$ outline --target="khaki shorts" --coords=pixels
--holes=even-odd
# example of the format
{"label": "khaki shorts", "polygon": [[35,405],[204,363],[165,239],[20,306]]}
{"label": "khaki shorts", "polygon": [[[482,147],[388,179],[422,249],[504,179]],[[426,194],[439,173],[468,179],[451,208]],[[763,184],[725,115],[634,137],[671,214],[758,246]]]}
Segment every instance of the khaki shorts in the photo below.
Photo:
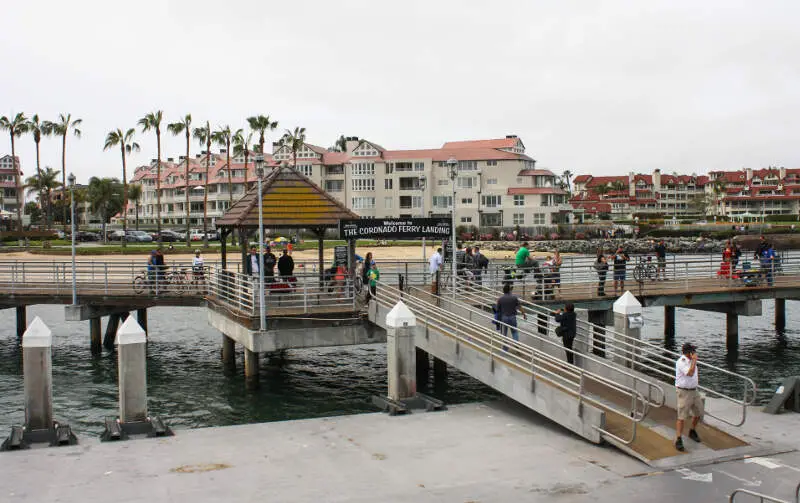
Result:
{"label": "khaki shorts", "polygon": [[681,420],[689,419],[690,416],[695,417],[702,417],[704,413],[703,399],[697,389],[688,390],[676,388],[677,396],[677,418]]}

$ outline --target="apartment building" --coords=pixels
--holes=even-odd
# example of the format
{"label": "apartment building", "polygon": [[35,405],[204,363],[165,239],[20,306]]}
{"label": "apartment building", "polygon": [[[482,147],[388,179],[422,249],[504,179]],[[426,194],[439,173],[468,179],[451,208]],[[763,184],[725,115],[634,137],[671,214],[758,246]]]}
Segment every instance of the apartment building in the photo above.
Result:
{"label": "apartment building", "polygon": [[[17,197],[16,179],[15,177],[17,170],[20,170],[20,176],[22,176],[19,159],[18,155],[13,161],[12,156],[7,154],[0,157],[0,210],[10,212],[16,215],[17,205]],[[24,195],[23,193],[22,201],[24,206]]]}
{"label": "apartment building", "polygon": [[679,217],[698,212],[692,203],[692,199],[705,197],[710,180],[708,176],[662,174],[657,168],[651,175],[631,173],[620,176],[604,176],[582,175],[576,176],[573,181],[573,196],[570,202],[578,214],[594,216],[601,214],[608,214],[615,219],[631,219],[637,216],[658,215]]}
{"label": "apartment building", "polygon": [[800,169],[792,169],[772,167],[758,170],[748,169],[733,171],[715,171],[710,173],[715,214],[728,217],[748,217],[772,215],[800,215]]}
{"label": "apartment building", "polygon": [[[498,139],[446,142],[439,149],[388,150],[376,143],[355,137],[348,138],[343,152],[336,152],[308,143],[296,154],[296,169],[362,217],[397,217],[450,216],[455,201],[457,224],[480,227],[545,226],[568,222],[572,213],[566,194],[551,171],[537,168],[535,160],[526,154],[524,144],[516,135]],[[210,225],[227,210],[231,202],[245,193],[245,174],[250,187],[255,183],[255,168],[252,162],[253,153],[246,169],[243,156],[231,157],[232,191],[228,191],[226,152],[202,153],[189,160],[179,156],[177,163],[171,157],[161,163],[162,224],[185,225],[185,189],[190,191],[190,224],[202,226],[203,196],[208,193],[208,216]],[[156,160],[136,169],[131,182],[143,184],[143,197],[139,204],[140,223],[154,224],[156,219]],[[290,150],[274,142],[272,155],[266,155],[265,166],[294,165],[295,157]],[[456,179],[451,181],[448,163],[451,158],[457,162]],[[188,184],[184,173],[187,161],[190,170]],[[135,214],[131,203],[128,218]]]}

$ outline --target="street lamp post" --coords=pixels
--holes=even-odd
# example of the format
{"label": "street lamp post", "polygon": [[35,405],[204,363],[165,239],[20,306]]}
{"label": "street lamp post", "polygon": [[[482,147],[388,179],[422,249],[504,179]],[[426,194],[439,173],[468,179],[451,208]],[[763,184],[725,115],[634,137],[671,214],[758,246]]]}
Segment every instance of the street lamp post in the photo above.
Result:
{"label": "street lamp post", "polygon": [[[421,208],[422,218],[425,218],[425,199],[426,177],[424,174],[420,174],[418,178],[419,183],[419,187],[421,191]],[[427,282],[425,273],[426,269],[426,239],[423,235],[422,240],[422,247],[423,269],[423,283]]]}
{"label": "street lamp post", "polygon": [[456,290],[457,267],[456,260],[456,188],[457,168],[458,162],[453,156],[446,161],[449,171],[449,175],[451,179],[453,192],[452,201],[451,226],[451,247],[452,253],[451,257],[452,277],[452,296],[455,300]]}
{"label": "street lamp post", "polygon": [[259,249],[259,303],[260,331],[266,330],[265,282],[264,267],[266,261],[264,258],[263,213],[262,190],[262,180],[264,172],[264,158],[262,153],[258,153],[255,158],[258,192],[258,219],[259,227],[258,231]]}
{"label": "street lamp post", "polygon": [[77,305],[76,267],[76,216],[74,190],[76,181],[76,177],[72,172],[68,177],[68,183],[70,194],[71,204],[71,258],[72,280],[72,304],[73,306]]}

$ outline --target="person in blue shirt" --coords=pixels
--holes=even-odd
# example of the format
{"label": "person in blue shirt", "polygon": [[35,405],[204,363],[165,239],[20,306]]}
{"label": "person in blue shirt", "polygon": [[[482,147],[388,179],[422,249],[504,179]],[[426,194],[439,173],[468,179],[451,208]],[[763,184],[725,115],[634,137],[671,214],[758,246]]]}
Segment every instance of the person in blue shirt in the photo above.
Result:
{"label": "person in blue shirt", "polygon": [[773,286],[774,282],[774,272],[776,265],[776,254],[774,248],[769,244],[768,244],[762,248],[760,252],[760,262],[761,270],[765,272],[768,286]]}

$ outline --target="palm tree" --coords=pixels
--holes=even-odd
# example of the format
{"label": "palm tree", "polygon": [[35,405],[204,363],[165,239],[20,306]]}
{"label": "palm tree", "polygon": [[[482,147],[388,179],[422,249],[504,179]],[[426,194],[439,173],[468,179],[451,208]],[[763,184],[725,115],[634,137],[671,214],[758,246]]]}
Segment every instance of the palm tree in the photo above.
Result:
{"label": "palm tree", "polygon": [[269,116],[257,115],[246,119],[252,131],[259,133],[259,151],[264,155],[265,131],[274,131],[278,126],[278,121],[272,121]]}
{"label": "palm tree", "polygon": [[[157,206],[157,232],[159,247],[162,243],[161,232],[161,148],[160,142],[161,138],[161,125],[163,117],[163,112],[160,110],[149,113],[139,120],[138,123],[144,133],[150,130],[154,130],[157,142],[157,173],[156,184]],[[123,185],[127,187],[125,180],[123,176]],[[127,196],[125,200],[127,204]]]}
{"label": "palm tree", "polygon": [[724,179],[720,177],[713,182],[712,187],[712,193],[714,197],[714,214],[717,215],[719,214],[719,209],[720,195],[725,194],[727,186]]}
{"label": "palm tree", "polygon": [[564,182],[566,190],[570,195],[571,193],[571,179],[573,175],[573,173],[569,170],[565,170],[562,174],[562,181]]}
{"label": "palm tree", "polygon": [[207,240],[207,216],[208,198],[209,172],[211,153],[211,143],[213,138],[213,134],[209,122],[207,121],[204,127],[195,128],[193,132],[194,138],[198,140],[200,144],[206,146],[205,173],[205,179],[204,181],[205,187],[204,193],[203,214],[204,247],[208,245]]}
{"label": "palm tree", "polygon": [[626,187],[625,183],[619,180],[616,180],[610,184],[611,189],[614,191],[624,191]]}
{"label": "palm tree", "polygon": [[139,204],[142,198],[143,192],[142,185],[138,184],[133,184],[129,186],[128,194],[129,200],[134,202],[135,208],[135,227],[138,232],[139,229]]}
{"label": "palm tree", "polygon": [[293,160],[293,168],[296,169],[297,165],[297,154],[304,147],[306,136],[304,127],[296,127],[293,132],[287,129],[284,135],[280,140],[279,143],[281,147],[287,147],[292,152]]}
{"label": "palm tree", "polygon": [[166,128],[175,136],[184,133],[186,142],[185,167],[184,173],[185,191],[186,229],[186,245],[188,248],[191,244],[190,239],[190,194],[189,173],[190,153],[191,127],[192,119],[191,114],[186,114],[182,121],[171,123]]}
{"label": "palm tree", "polygon": [[597,195],[601,197],[609,192],[609,188],[608,185],[604,184],[592,188],[592,189]]}
{"label": "palm tree", "polygon": [[15,138],[20,136],[27,131],[27,119],[23,113],[18,113],[10,119],[6,116],[0,117],[0,128],[9,132],[11,143],[11,150],[12,162],[15,166],[15,179],[17,207],[18,229],[21,233],[23,229],[22,209],[23,211],[22,196],[23,189],[20,174],[20,167],[17,161],[15,150]]}
{"label": "palm tree", "polygon": [[38,175],[29,177],[25,180],[25,185],[28,190],[28,195],[36,194],[39,198],[39,203],[41,208],[45,214],[45,226],[49,225],[52,215],[52,191],[62,185],[58,180],[59,171],[46,167],[44,171],[40,171]]}
{"label": "palm tree", "polygon": [[[47,130],[54,135],[61,136],[62,140],[62,168],[61,172],[62,178],[61,182],[62,187],[66,187],[66,163],[65,159],[66,143],[66,139],[71,130],[76,138],[81,138],[81,131],[78,127],[82,124],[82,119],[72,119],[71,114],[60,114],[58,122],[46,122]],[[67,227],[68,213],[68,206],[64,204],[63,213],[64,230],[66,231]]]}
{"label": "palm tree", "polygon": [[[40,163],[40,143],[42,135],[48,136],[50,133],[46,120],[45,122],[40,121],[38,114],[34,114],[32,118],[28,121],[27,128],[27,132],[31,133],[35,142],[36,160],[36,173],[40,178],[42,174]],[[43,193],[39,194],[40,203],[44,209]],[[46,217],[45,224],[47,225],[49,221]]]}
{"label": "palm tree", "polygon": [[230,162],[230,150],[233,134],[229,125],[223,127],[221,126],[218,130],[213,133],[213,141],[221,146],[225,146],[226,150],[226,165],[228,177],[228,188],[229,192],[230,206],[233,205],[232,172]]}
{"label": "palm tree", "polygon": [[234,135],[233,140],[234,156],[244,155],[244,178],[245,192],[247,191],[248,185],[248,170],[249,148],[254,133],[252,131],[248,132],[245,137],[242,129],[238,129]]}
{"label": "palm tree", "polygon": [[[123,192],[122,197],[123,233],[122,246],[126,247],[127,217],[127,210],[128,192],[126,168],[126,156],[132,152],[141,150],[139,144],[133,141],[135,133],[135,128],[130,128],[124,133],[120,128],[109,132],[106,138],[103,151],[119,145],[122,159],[122,178]],[[160,235],[160,218],[159,220],[159,237]]]}
{"label": "palm tree", "polygon": [[92,177],[89,182],[88,189],[88,199],[91,205],[92,211],[101,215],[103,241],[107,243],[106,225],[108,222],[110,215],[120,211],[125,205],[119,193],[120,184],[118,179],[114,178],[104,178]]}

